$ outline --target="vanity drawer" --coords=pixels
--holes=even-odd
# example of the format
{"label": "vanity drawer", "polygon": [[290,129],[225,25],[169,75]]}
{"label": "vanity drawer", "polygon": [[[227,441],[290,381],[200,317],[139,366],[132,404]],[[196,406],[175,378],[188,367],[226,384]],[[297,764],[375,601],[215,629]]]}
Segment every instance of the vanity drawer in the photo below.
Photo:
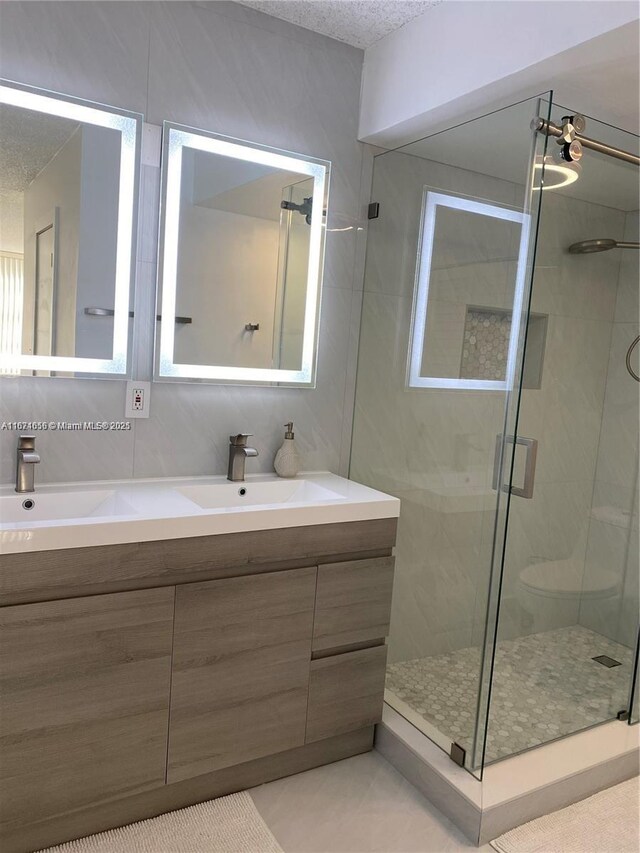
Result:
{"label": "vanity drawer", "polygon": [[383,638],[388,635],[392,593],[394,558],[390,556],[377,558],[319,565],[318,572],[312,651],[318,651],[367,642]]}
{"label": "vanity drawer", "polygon": [[311,661],[311,667],[306,734],[306,743],[371,726],[380,721],[382,715],[387,649],[386,644]]}

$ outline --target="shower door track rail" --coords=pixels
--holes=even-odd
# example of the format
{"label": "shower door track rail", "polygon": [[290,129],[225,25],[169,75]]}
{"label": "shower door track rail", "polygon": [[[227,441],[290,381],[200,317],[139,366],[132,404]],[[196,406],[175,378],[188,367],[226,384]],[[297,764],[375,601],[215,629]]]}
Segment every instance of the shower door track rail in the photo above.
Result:
{"label": "shower door track rail", "polygon": [[[575,137],[584,147],[635,165],[640,165],[640,156],[576,133]],[[563,136],[563,129],[549,120],[539,117],[532,122],[533,128],[536,132],[559,138]]]}

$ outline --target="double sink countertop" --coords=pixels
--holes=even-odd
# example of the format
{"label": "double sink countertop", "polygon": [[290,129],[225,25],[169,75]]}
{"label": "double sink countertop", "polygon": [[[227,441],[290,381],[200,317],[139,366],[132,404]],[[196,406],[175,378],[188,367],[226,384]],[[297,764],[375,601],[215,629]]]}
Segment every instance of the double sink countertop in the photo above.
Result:
{"label": "double sink countertop", "polygon": [[290,479],[281,479],[274,475],[248,475],[244,482],[230,482],[224,476],[118,480],[38,485],[33,493],[17,494],[11,486],[0,487],[0,554],[73,548],[190,537],[397,517],[401,502],[396,498],[328,472],[307,472]]}

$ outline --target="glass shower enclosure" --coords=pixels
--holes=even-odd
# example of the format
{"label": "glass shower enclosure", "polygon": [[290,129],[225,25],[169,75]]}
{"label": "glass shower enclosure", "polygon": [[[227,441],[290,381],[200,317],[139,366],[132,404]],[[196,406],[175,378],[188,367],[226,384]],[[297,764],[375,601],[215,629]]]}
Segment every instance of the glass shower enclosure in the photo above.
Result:
{"label": "glass shower enclosure", "polygon": [[628,350],[638,334],[638,171],[638,138],[590,118],[583,134],[633,155],[626,161],[589,149],[578,163],[542,128],[576,112],[554,105],[548,93],[375,157],[372,197],[380,215],[369,223],[350,476],[401,498],[392,617],[388,653],[386,702],[478,777],[486,764],[612,719],[634,720],[631,695],[638,640],[638,415],[637,348]]}

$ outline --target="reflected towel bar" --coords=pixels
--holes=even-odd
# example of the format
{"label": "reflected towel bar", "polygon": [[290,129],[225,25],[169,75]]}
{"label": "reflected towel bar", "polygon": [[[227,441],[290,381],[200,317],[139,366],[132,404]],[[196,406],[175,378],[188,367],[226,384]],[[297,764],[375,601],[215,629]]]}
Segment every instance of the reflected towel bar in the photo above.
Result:
{"label": "reflected towel bar", "polygon": [[[97,307],[88,307],[84,309],[85,315],[92,316],[109,317],[114,316],[114,309],[109,309]],[[174,321],[178,324],[192,324],[192,317],[176,316]],[[133,318],[135,312],[131,311],[129,313],[129,317]],[[155,320],[160,321],[161,319],[161,315],[157,315]]]}

